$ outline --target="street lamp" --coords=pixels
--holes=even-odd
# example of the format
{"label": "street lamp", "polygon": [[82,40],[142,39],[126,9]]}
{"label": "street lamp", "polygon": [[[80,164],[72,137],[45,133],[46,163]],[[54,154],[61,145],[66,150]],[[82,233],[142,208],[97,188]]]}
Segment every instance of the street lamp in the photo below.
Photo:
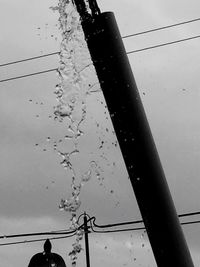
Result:
{"label": "street lamp", "polygon": [[52,245],[49,239],[47,239],[44,244],[44,252],[35,254],[31,259],[29,263],[28,267],[66,267],[66,265],[63,259],[60,255],[51,252]]}

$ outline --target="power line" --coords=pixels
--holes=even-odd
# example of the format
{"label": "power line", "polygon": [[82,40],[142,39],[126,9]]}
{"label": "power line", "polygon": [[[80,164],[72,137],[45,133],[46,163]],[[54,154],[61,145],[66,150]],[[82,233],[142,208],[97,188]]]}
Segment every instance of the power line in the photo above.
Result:
{"label": "power line", "polygon": [[200,21],[200,18],[195,18],[197,19],[187,20],[189,21],[184,21],[182,22],[169,25],[168,25],[161,27],[148,30],[136,33],[127,35],[122,37],[123,39],[132,37],[145,34],[158,31],[170,28],[175,27],[182,25],[187,24],[198,21]]}
{"label": "power line", "polygon": [[50,69],[42,71],[32,73],[19,76],[17,76],[1,80],[0,79],[0,83],[6,82],[9,81],[23,78],[37,75],[46,73],[51,72],[58,70],[57,68],[53,68],[55,69]]}
{"label": "power line", "polygon": [[[135,231],[146,230],[146,228],[144,227],[126,228],[125,229],[109,230],[95,230],[93,226],[91,224],[90,228],[91,228],[93,233],[116,233],[120,232]],[[46,239],[43,238],[41,239],[28,240],[13,242],[9,242],[0,244],[0,246],[4,246],[13,245],[29,243],[45,241]],[[75,234],[76,236],[76,232],[70,235],[57,237],[48,238],[51,240],[56,240],[69,238],[74,236]],[[182,222],[181,225],[190,225],[200,223],[200,221],[198,220],[196,221]],[[127,224],[130,224],[130,222],[127,222]],[[125,224],[124,222],[123,225]]]}
{"label": "power line", "polygon": [[[65,235],[76,234],[76,231],[80,229],[85,225],[83,224],[81,224],[77,229],[73,230],[63,230],[51,231],[41,232],[27,233],[19,234],[5,235],[1,235],[0,238],[1,239],[13,238],[26,237],[36,236],[49,235]],[[89,217],[88,222],[89,222],[95,219],[95,217]],[[79,220],[82,216],[82,214],[81,214],[78,219]]]}
{"label": "power line", "polygon": [[141,52],[143,51],[157,48],[170,45],[178,43],[187,41],[195,39],[200,38],[200,35],[196,35],[196,36],[186,38],[177,40],[175,41],[164,43],[148,47],[147,47],[140,49],[135,50],[127,52],[127,54],[129,54]]}
{"label": "power line", "polygon": [[0,236],[0,239],[14,238],[23,237],[37,236],[48,235],[57,235],[66,234],[64,235],[68,234],[72,234],[76,232],[75,230],[69,231],[64,230],[61,230],[57,231],[45,232],[29,233],[20,234],[6,235]]}
{"label": "power line", "polygon": [[[126,39],[132,37],[140,35],[148,34],[149,33],[158,31],[170,28],[175,27],[186,24],[192,23],[198,21],[200,21],[200,18],[196,18],[191,20],[185,21],[182,22],[169,25],[144,31],[131,34],[123,36],[122,35],[122,39]],[[46,57],[59,54],[60,52],[58,51],[56,51],[54,52],[42,55],[32,57],[24,59],[13,61],[5,63],[0,64],[0,67],[4,67],[9,65],[16,64],[24,62],[29,61]],[[139,50],[138,52],[140,52]]]}
{"label": "power line", "polygon": [[0,67],[4,67],[9,65],[16,64],[28,61],[32,61],[33,60],[42,58],[47,57],[54,55],[56,55],[60,53],[58,52],[53,52],[51,53],[50,53],[42,55],[37,56],[24,59],[13,61],[1,64],[0,63]]}
{"label": "power line", "polygon": [[[191,40],[195,39],[200,38],[200,35],[196,35],[198,36],[188,37],[190,38],[181,39],[174,41],[166,43],[163,43],[158,45],[147,47],[140,49],[135,50],[127,52],[127,55],[140,52],[147,50],[153,49],[157,48],[174,44]],[[1,83],[9,81],[23,78],[33,76],[42,74],[55,71],[59,69],[57,68],[53,68],[55,69],[50,69],[38,72],[36,72],[19,76],[17,76],[5,79],[0,80],[0,84]]]}
{"label": "power line", "polygon": [[[28,240],[13,242],[9,242],[0,244],[0,246],[16,245],[19,244],[31,243],[45,241],[47,240],[43,238],[41,239]],[[65,236],[58,237],[48,238],[50,240],[56,240],[69,238],[74,236],[76,233],[73,234]]]}
{"label": "power line", "polygon": [[[138,220],[126,222],[123,222],[112,224],[99,225],[95,223],[96,218],[94,217],[93,221],[93,225],[97,228],[108,228],[120,226],[134,224],[143,223],[143,220]],[[200,211],[196,211],[198,212],[194,212],[179,214],[178,217],[180,218],[184,217],[195,216],[200,215]],[[186,223],[182,223],[183,225],[186,224],[192,224],[192,222],[188,222]],[[199,223],[200,221],[195,221],[195,223]]]}
{"label": "power line", "polygon": [[[76,233],[76,230],[71,230],[67,229],[69,230],[61,230],[51,231],[39,232],[27,233],[19,234],[1,235],[0,238],[1,239],[15,238],[24,237],[38,236],[47,235],[68,235]],[[88,214],[88,218],[89,216],[88,222],[93,222],[94,227],[99,228],[108,228],[120,226],[137,224],[142,223],[143,223],[143,220],[133,220],[135,221],[122,222],[113,224],[109,224],[99,225],[95,223],[96,219],[95,217],[90,217]],[[178,215],[179,218],[184,217],[188,217],[200,215],[200,211],[195,212],[185,213]],[[191,221],[189,222],[185,222],[181,224],[193,224],[200,223],[200,221]],[[78,229],[81,229],[83,226],[83,224],[81,224]],[[82,215],[82,214],[81,214],[78,219],[78,222]]]}
{"label": "power line", "polygon": [[200,215],[200,211],[195,212],[185,213],[184,213],[177,216],[181,218],[182,217],[186,217],[193,216]]}
{"label": "power line", "polygon": [[[114,233],[118,232],[133,231],[146,230],[146,228],[144,227],[138,227],[134,228],[130,228],[111,230],[94,230],[94,228],[92,228],[92,231],[95,233]],[[179,223],[184,226],[185,225],[199,224],[200,222],[198,219],[197,221],[193,221],[185,222]]]}

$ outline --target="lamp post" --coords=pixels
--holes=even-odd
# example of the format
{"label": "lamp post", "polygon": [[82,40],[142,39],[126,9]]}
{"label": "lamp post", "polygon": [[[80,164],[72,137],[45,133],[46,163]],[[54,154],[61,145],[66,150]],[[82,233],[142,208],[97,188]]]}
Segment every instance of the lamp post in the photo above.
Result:
{"label": "lamp post", "polygon": [[49,239],[47,239],[44,244],[44,252],[35,254],[31,259],[29,263],[28,267],[66,267],[66,265],[63,259],[60,255],[51,252],[52,245]]}

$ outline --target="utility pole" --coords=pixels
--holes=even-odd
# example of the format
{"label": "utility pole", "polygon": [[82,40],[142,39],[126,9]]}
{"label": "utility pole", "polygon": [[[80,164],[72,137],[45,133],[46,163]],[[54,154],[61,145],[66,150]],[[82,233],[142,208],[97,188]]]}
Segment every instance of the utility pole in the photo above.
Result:
{"label": "utility pole", "polygon": [[89,248],[89,243],[88,236],[89,230],[88,230],[89,228],[87,224],[88,224],[87,221],[87,216],[85,212],[84,213],[84,231],[85,241],[85,245],[86,261],[86,267],[90,267],[90,263]]}
{"label": "utility pole", "polygon": [[108,108],[129,176],[147,232],[155,258],[158,267],[194,267],[180,224],[174,205],[166,180],[156,148],[144,110],[137,87],[128,59],[117,24],[113,12],[100,13],[96,1],[90,0],[89,5],[91,12],[87,11],[84,0],[74,0],[81,18],[82,25],[86,40],[90,53]]}

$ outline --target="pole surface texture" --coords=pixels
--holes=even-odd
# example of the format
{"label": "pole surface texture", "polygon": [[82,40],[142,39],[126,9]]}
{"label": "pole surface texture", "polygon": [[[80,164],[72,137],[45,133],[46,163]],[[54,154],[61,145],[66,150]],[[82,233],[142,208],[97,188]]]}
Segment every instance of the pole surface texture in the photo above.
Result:
{"label": "pole surface texture", "polygon": [[169,267],[173,266],[180,267],[194,267],[176,212],[164,174],[146,117],[144,110],[126,53],[113,12],[106,12],[96,16],[91,19],[82,20],[82,26],[88,46],[103,92],[123,156],[141,213],[158,267]]}
{"label": "pole surface texture", "polygon": [[90,267],[90,260],[89,251],[89,247],[88,232],[87,217],[88,216],[84,215],[84,229],[85,241],[85,245],[86,261],[86,267]]}

